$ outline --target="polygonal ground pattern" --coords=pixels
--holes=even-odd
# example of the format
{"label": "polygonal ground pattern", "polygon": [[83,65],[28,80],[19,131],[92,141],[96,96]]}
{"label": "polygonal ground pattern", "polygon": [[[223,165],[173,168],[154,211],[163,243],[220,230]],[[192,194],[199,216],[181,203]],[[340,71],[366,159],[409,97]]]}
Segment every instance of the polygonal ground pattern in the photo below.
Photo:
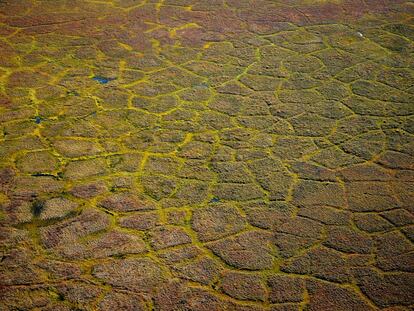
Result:
{"label": "polygonal ground pattern", "polygon": [[278,311],[371,310],[406,311],[414,309],[414,91],[413,80],[414,51],[413,2],[401,0],[208,0],[18,0],[4,0],[0,2],[0,134],[1,310],[203,310]]}

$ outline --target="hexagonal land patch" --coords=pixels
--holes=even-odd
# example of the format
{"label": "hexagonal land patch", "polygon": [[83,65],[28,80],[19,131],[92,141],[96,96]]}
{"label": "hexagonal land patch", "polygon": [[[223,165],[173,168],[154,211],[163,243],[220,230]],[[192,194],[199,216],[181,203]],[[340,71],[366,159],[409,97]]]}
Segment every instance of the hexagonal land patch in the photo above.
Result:
{"label": "hexagonal land patch", "polygon": [[240,269],[255,270],[260,270],[269,269],[272,267],[273,263],[272,249],[270,247],[270,237],[268,233],[257,231],[248,231],[234,237],[225,238],[219,241],[208,244],[207,247],[228,264]]}
{"label": "hexagonal land patch", "polygon": [[140,292],[149,292],[153,291],[155,287],[163,283],[165,279],[162,269],[152,260],[147,258],[140,258],[136,259],[127,259],[115,260],[106,263],[95,265],[93,268],[92,274],[99,279],[103,280],[114,287],[123,288]]}

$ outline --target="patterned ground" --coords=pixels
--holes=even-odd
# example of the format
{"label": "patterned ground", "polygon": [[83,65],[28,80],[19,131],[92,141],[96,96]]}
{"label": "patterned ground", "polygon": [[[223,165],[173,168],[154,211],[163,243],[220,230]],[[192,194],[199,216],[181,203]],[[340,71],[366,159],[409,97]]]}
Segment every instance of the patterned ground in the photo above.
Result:
{"label": "patterned ground", "polygon": [[393,0],[162,0],[158,2],[151,0],[1,0],[0,5],[0,164],[1,310],[152,310],[329,311],[414,310],[414,76],[414,51],[413,2]]}

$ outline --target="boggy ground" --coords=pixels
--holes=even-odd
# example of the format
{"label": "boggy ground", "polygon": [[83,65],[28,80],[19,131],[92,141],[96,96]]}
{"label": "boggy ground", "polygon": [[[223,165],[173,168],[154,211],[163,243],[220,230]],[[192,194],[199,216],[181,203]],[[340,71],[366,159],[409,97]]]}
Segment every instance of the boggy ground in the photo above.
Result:
{"label": "boggy ground", "polygon": [[414,310],[414,223],[413,209],[414,170],[413,3],[409,1],[340,0],[332,1],[278,0],[166,0],[158,2],[149,0],[59,0],[55,1],[0,0],[0,108],[1,297],[0,310],[190,310],[291,311],[296,310],[393,311]]}

